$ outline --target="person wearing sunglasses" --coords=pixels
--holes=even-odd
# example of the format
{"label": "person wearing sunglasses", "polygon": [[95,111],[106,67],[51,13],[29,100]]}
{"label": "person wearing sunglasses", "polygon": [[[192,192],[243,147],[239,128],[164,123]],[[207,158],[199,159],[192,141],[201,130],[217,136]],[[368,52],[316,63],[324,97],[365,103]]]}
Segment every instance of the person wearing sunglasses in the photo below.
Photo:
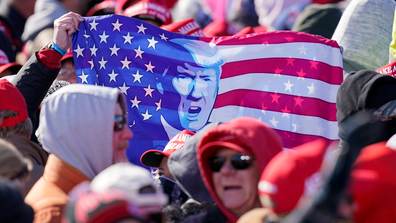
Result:
{"label": "person wearing sunglasses", "polygon": [[35,222],[61,222],[64,207],[68,199],[68,194],[74,186],[84,181],[90,181],[103,170],[115,163],[127,161],[125,151],[133,134],[127,125],[128,121],[126,115],[127,109],[124,94],[117,88],[77,84],[71,84],[63,87],[50,95],[42,105],[40,115],[40,124],[36,133],[43,149],[50,153],[43,175],[32,188],[25,198],[25,202],[31,206],[35,212]]}
{"label": "person wearing sunglasses", "polygon": [[250,210],[261,206],[258,194],[258,184],[260,176],[268,162],[277,154],[282,150],[282,141],[275,131],[266,124],[258,120],[247,117],[241,117],[211,128],[203,135],[197,145],[197,160],[200,173],[206,186],[218,207],[210,209],[206,214],[200,214],[201,221],[197,222],[236,222],[239,217]]}

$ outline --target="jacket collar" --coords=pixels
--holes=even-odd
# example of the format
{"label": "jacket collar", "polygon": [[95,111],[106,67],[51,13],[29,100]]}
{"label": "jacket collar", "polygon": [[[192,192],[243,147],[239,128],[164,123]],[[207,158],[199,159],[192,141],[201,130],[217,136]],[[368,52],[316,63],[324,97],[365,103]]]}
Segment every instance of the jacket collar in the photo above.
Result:
{"label": "jacket collar", "polygon": [[90,181],[90,179],[83,174],[72,166],[63,161],[54,154],[50,154],[44,172],[43,177],[48,181],[53,183],[59,187],[67,193],[75,186],[83,181],[87,180]]}

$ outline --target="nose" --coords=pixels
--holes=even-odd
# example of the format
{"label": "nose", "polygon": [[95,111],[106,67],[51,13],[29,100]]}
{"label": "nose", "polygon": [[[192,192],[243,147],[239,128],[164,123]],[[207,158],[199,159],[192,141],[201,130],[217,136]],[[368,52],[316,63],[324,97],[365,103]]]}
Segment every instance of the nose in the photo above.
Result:
{"label": "nose", "polygon": [[196,83],[194,80],[192,88],[187,97],[187,100],[194,101],[198,101],[202,98],[202,94],[198,91],[196,91]]}
{"label": "nose", "polygon": [[127,124],[125,124],[125,125],[122,131],[123,131],[123,132],[122,136],[124,140],[127,140],[132,138],[133,137],[133,133],[130,128],[129,128]]}
{"label": "nose", "polygon": [[232,166],[231,162],[228,158],[225,163],[223,165],[220,170],[220,173],[225,174],[223,175],[227,175],[230,174],[235,173],[236,169]]}

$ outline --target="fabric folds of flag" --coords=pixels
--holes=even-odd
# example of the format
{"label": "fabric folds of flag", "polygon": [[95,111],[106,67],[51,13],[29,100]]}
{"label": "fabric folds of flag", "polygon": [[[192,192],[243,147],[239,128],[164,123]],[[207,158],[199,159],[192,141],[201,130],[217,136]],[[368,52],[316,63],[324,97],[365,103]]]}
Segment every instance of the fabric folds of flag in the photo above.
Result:
{"label": "fabric folds of flag", "polygon": [[130,140],[130,146],[127,151],[128,157],[132,163],[140,165],[139,157],[143,152],[150,149],[163,149],[167,142],[183,129],[198,131],[207,123],[220,121],[225,122],[240,116],[248,116],[256,118],[266,123],[277,131],[282,138],[285,148],[291,148],[322,137],[332,142],[338,140],[338,130],[335,107],[337,90],[343,79],[342,72],[342,57],[339,46],[335,41],[309,34],[287,31],[271,32],[228,37],[201,38],[169,32],[136,19],[117,15],[109,15],[98,17],[86,17],[73,37],[73,51],[77,75],[80,83],[101,85],[119,88],[127,98],[129,126],[134,133],[134,138]]}

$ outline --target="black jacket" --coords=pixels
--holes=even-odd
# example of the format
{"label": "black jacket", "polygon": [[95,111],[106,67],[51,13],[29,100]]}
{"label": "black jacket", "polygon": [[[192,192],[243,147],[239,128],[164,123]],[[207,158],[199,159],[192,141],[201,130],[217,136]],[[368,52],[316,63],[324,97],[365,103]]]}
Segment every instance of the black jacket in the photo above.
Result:
{"label": "black jacket", "polygon": [[36,136],[34,134],[38,126],[39,120],[39,107],[47,92],[53,82],[56,78],[59,72],[59,69],[53,70],[50,69],[43,64],[37,59],[36,55],[33,55],[23,66],[18,73],[12,80],[12,84],[17,87],[22,94],[25,99],[27,105],[29,117],[32,121],[33,125],[33,132],[31,138],[32,141],[38,143]]}

